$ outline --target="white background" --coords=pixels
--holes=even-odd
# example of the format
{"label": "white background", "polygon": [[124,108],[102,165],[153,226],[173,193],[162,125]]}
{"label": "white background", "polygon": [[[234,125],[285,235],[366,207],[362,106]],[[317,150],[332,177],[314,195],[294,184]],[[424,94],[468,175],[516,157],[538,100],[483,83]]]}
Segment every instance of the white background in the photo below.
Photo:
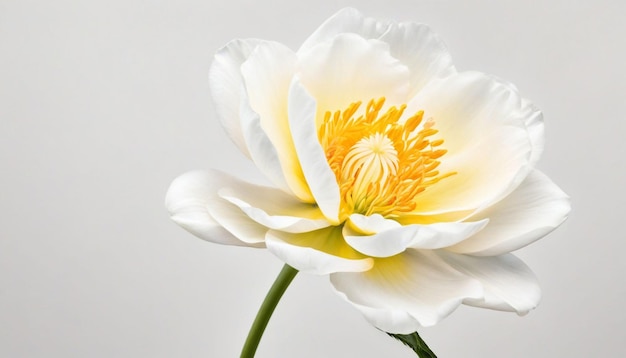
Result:
{"label": "white background", "polygon": [[[463,306],[436,327],[421,330],[422,335],[441,358],[465,357],[622,357],[624,353],[626,279],[624,218],[625,198],[626,30],[623,1],[488,2],[484,1],[229,1],[195,0],[163,1],[123,0],[94,1],[0,0],[0,341],[0,357],[236,357],[261,300],[282,265],[267,251],[219,246],[198,240],[169,221],[162,202],[170,181],[189,169],[218,168],[253,179],[258,175],[221,130],[208,99],[207,70],[214,52],[233,37],[256,37],[280,41],[295,49],[324,20],[343,6],[353,5],[369,16],[428,23],[446,40],[459,70],[480,70],[509,80],[545,112],[548,144],[540,167],[572,197],[573,211],[568,221],[552,235],[517,253],[535,270],[543,286],[543,303],[526,317]],[[283,298],[260,345],[257,357],[413,357],[410,351],[370,326],[356,311],[332,293],[327,277],[299,275]]]}

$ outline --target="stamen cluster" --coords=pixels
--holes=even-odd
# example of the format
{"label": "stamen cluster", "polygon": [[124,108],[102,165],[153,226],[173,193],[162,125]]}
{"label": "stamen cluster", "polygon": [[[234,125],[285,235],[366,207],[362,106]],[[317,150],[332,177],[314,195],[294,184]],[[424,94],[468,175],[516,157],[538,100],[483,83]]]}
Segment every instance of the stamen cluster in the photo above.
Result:
{"label": "stamen cluster", "polygon": [[325,152],[327,160],[336,177],[341,192],[341,220],[353,213],[359,213],[365,215],[379,214],[385,217],[392,218],[415,210],[418,204],[418,195],[428,187],[456,173],[450,172],[442,174],[436,169],[440,164],[439,159],[448,151],[440,148],[444,140],[431,138],[438,133],[431,118],[423,122],[423,111],[419,111],[404,121],[400,121],[407,105],[389,107],[386,112],[380,114],[385,102],[385,97],[375,100],[370,100],[363,115],[355,116],[362,102],[351,103],[345,111],[326,112],[322,123],[318,129],[318,138]]}

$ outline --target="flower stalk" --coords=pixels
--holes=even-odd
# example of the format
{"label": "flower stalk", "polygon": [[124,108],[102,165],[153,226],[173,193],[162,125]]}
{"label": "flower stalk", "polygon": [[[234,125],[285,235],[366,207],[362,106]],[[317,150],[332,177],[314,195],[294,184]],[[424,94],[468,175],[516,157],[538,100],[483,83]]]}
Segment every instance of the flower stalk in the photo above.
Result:
{"label": "flower stalk", "polygon": [[260,308],[248,334],[248,335],[241,352],[240,358],[253,358],[261,338],[270,318],[282,296],[298,272],[299,271],[288,265],[286,263],[268,292]]}

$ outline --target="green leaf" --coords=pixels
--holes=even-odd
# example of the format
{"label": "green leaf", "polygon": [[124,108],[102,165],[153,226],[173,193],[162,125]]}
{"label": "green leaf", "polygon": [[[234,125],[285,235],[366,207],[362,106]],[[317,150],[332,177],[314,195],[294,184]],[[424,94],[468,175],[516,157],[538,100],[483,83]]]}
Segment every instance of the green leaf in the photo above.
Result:
{"label": "green leaf", "polygon": [[421,358],[437,358],[435,354],[430,349],[426,343],[419,335],[416,331],[414,333],[403,335],[405,334],[398,334],[386,333],[390,336],[395,338],[403,343],[409,347]]}

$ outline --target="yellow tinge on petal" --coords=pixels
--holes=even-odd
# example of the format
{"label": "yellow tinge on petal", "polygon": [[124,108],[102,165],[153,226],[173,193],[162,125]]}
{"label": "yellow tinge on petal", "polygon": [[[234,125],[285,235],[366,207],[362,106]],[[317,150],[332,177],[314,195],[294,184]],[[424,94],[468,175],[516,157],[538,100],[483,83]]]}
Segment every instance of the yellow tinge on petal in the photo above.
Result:
{"label": "yellow tinge on petal", "polygon": [[341,198],[341,207],[340,216],[342,220],[354,212],[365,215],[379,214],[385,217],[397,217],[415,210],[418,205],[418,195],[428,187],[447,177],[455,174],[455,172],[441,173],[436,169],[440,164],[440,159],[447,151],[439,147],[444,143],[443,139],[431,139],[437,132],[433,119],[423,120],[423,111],[419,111],[405,121],[400,121],[406,106],[391,107],[381,115],[381,110],[385,102],[385,97],[368,102],[364,115],[355,116],[362,102],[354,102],[343,111],[326,112],[323,123],[318,129],[318,138],[325,152],[328,163],[335,175],[340,188]]}

